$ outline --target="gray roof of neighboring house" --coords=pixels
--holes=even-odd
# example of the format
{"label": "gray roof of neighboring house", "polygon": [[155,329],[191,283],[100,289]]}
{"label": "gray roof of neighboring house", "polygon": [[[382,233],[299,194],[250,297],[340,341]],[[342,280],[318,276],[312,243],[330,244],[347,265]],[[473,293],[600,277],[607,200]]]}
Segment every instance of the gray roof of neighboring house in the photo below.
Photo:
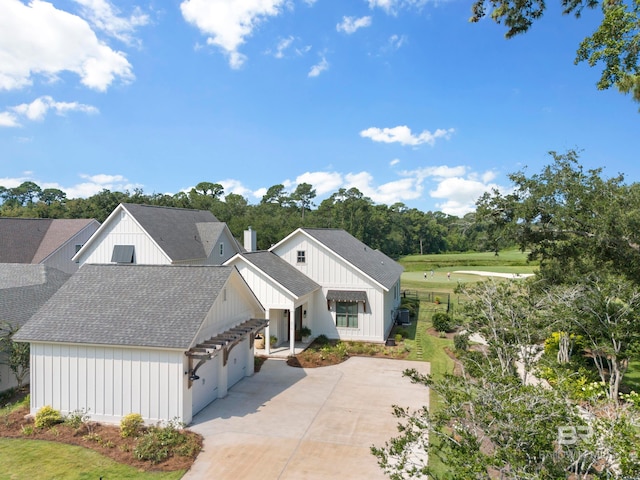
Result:
{"label": "gray roof of neighboring house", "polygon": [[124,203],[123,207],[133,216],[144,229],[173,261],[183,261],[207,258],[224,229],[225,224],[221,222],[209,211]]}
{"label": "gray roof of neighboring house", "polygon": [[94,344],[189,349],[207,315],[235,268],[226,266],[119,265],[92,265],[88,264],[79,269],[69,280],[21,329],[15,338],[21,341]]}
{"label": "gray roof of neighboring house", "polygon": [[273,253],[268,251],[257,251],[259,252],[242,253],[241,256],[254,265],[281,285],[297,297],[300,297],[312,292],[321,287],[321,286],[294,267]]}
{"label": "gray roof of neighboring house", "polygon": [[0,259],[0,263],[31,263],[36,264],[41,262],[74,236],[92,223],[96,224],[96,230],[99,225],[95,219],[45,219],[0,217]]}
{"label": "gray roof of neighboring house", "polygon": [[18,264],[0,264],[0,321],[6,321],[18,328],[24,325],[36,312],[72,275],[44,265]]}
{"label": "gray roof of neighboring house", "polygon": [[403,271],[403,267],[392,259],[380,251],[371,248],[344,230],[338,229],[324,229],[302,228],[301,230],[321,243],[389,290],[398,280]]}

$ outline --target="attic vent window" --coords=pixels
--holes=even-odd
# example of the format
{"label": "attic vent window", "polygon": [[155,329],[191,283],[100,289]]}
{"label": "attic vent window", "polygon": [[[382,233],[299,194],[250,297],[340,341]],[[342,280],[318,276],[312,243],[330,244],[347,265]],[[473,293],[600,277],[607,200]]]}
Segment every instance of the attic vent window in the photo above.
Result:
{"label": "attic vent window", "polygon": [[304,264],[306,261],[305,251],[297,251],[297,263],[302,264]]}
{"label": "attic vent window", "polygon": [[111,262],[118,263],[126,263],[130,264],[134,263],[134,245],[115,245],[113,251],[112,255]]}
{"label": "attic vent window", "polygon": [[219,248],[219,255],[222,256],[224,255],[224,243],[220,243]]}

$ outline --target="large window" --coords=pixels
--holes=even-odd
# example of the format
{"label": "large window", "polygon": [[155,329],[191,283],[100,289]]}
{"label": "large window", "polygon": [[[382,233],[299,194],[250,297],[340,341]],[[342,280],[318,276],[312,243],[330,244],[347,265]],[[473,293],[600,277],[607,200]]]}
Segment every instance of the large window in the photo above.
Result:
{"label": "large window", "polygon": [[297,263],[305,263],[306,258],[305,255],[305,251],[297,251]]}
{"label": "large window", "polygon": [[336,323],[337,327],[358,328],[358,303],[352,302],[336,302]]}

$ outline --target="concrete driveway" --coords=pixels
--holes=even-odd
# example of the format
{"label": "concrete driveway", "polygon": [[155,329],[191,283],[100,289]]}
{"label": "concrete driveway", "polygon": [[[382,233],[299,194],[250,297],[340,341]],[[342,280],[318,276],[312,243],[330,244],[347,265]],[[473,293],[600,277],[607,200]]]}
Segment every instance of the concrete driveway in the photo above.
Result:
{"label": "concrete driveway", "polygon": [[369,450],[372,444],[379,446],[397,433],[397,420],[392,414],[392,405],[417,408],[428,403],[428,390],[424,386],[414,385],[401,375],[404,369],[413,368],[423,373],[429,373],[429,363],[374,358],[354,357],[339,365],[312,369],[289,368],[284,360],[270,359],[264,363],[260,372],[241,381],[230,390],[227,397],[215,401],[195,416],[190,428],[204,436],[204,448],[190,471],[184,476],[184,480],[223,479],[364,479],[386,479]]}

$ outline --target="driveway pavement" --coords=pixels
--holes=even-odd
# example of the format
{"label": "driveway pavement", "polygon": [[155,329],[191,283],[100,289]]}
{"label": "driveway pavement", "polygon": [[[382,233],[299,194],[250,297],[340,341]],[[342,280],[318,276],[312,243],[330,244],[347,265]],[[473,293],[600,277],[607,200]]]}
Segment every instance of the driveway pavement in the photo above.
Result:
{"label": "driveway pavement", "polygon": [[397,420],[392,414],[392,405],[417,408],[428,402],[428,390],[423,386],[413,384],[401,375],[404,369],[413,368],[423,373],[429,373],[429,363],[374,358],[354,357],[341,364],[329,367],[306,369],[289,367],[284,360],[270,359],[264,363],[260,372],[239,382],[229,392],[227,397],[215,401],[195,416],[189,428],[204,435],[204,449],[183,480],[300,479],[381,479],[385,477],[370,452],[370,445],[382,446],[386,440],[397,434]]}

